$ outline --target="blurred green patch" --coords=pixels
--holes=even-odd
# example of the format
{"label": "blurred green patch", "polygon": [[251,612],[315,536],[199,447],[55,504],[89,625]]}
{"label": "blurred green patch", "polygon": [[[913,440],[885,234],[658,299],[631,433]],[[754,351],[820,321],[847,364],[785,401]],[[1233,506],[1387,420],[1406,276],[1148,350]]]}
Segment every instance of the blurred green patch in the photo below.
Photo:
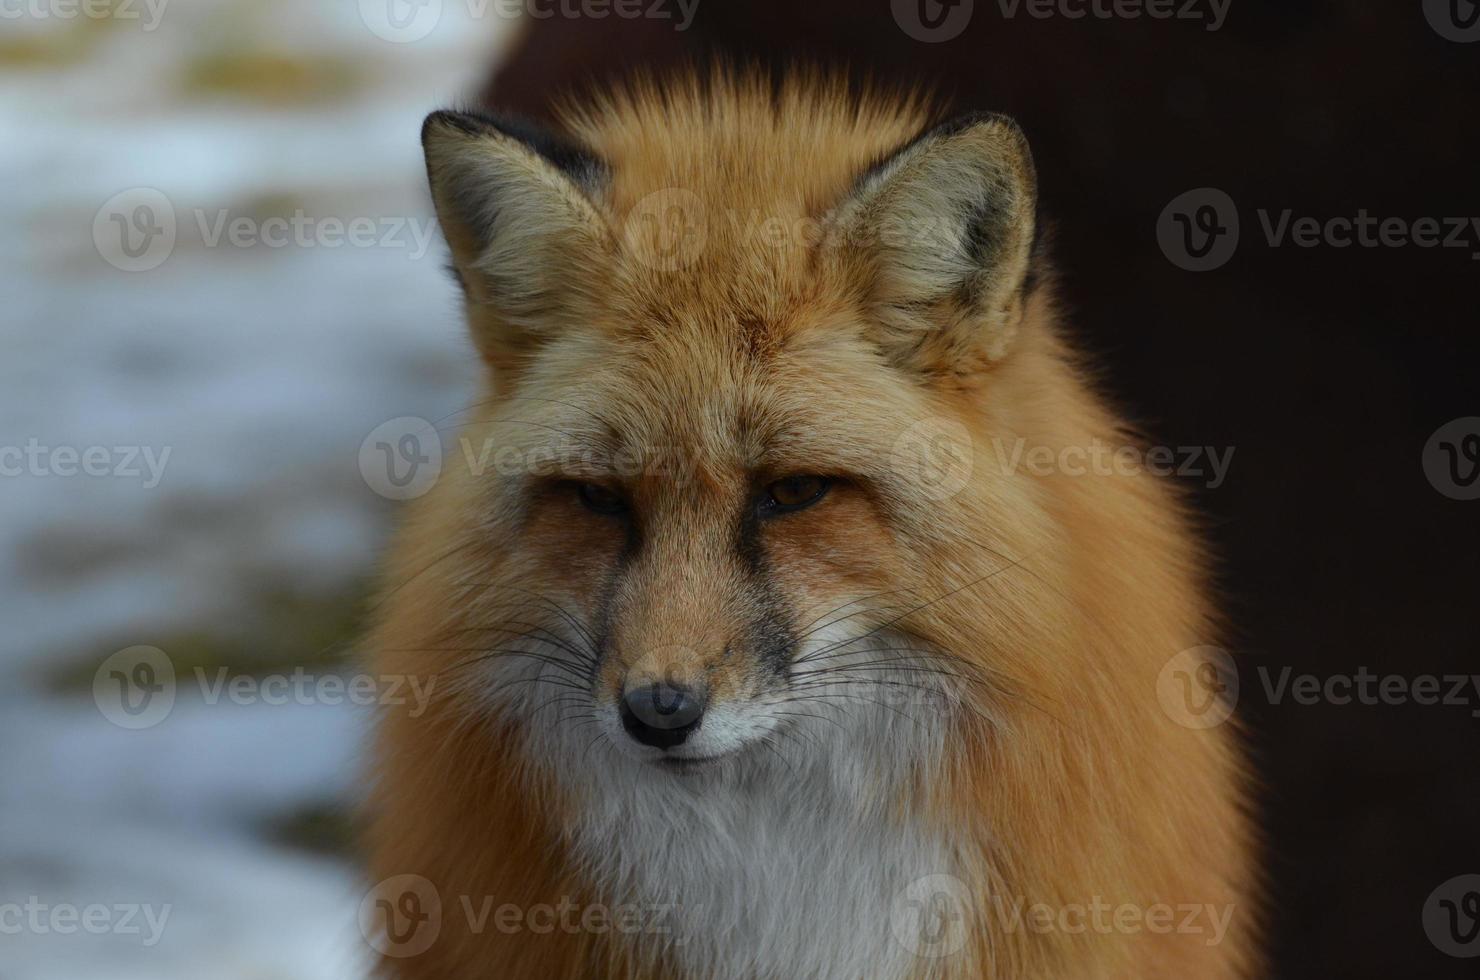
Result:
{"label": "blurred green patch", "polygon": [[347,858],[356,856],[359,837],[358,823],[353,813],[344,806],[330,803],[305,805],[269,822],[264,829],[264,835],[268,840],[286,847],[319,855]]}
{"label": "blurred green patch", "polygon": [[224,48],[196,56],[187,64],[182,82],[188,96],[223,96],[278,106],[338,100],[350,94],[365,82],[367,74],[358,63],[348,58],[320,54],[302,55]]}
{"label": "blurred green patch", "polygon": [[308,595],[265,589],[254,605],[256,614],[244,622],[223,623],[220,630],[195,630],[119,642],[91,656],[66,662],[47,672],[42,681],[55,694],[91,694],[95,672],[106,658],[118,650],[141,642],[161,649],[171,658],[177,677],[193,677],[197,667],[213,677],[224,667],[230,676],[291,675],[296,667],[311,673],[331,673],[352,667],[353,647],[362,634],[370,604],[368,584],[330,595]]}
{"label": "blurred green patch", "polygon": [[244,215],[250,217],[259,224],[273,218],[292,219],[296,213],[305,211],[307,206],[305,199],[298,195],[285,192],[258,195],[246,200],[243,206],[232,211],[233,216]]}
{"label": "blurred green patch", "polygon": [[88,51],[88,45],[75,42],[70,34],[59,32],[55,34],[0,35],[0,69],[23,69],[62,66],[81,61]]}
{"label": "blurred green patch", "polygon": [[[121,25],[138,23],[109,17],[92,17],[78,16],[71,19],[48,24],[44,30],[0,30],[0,70],[60,67],[81,62],[89,56],[98,42]],[[111,0],[111,6],[118,7],[124,0]]]}

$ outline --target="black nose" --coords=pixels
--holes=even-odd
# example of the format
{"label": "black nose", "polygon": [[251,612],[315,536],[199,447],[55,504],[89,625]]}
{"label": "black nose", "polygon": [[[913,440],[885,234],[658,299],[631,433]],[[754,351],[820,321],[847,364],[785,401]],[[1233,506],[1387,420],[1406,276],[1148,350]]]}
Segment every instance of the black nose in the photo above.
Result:
{"label": "black nose", "polygon": [[686,687],[659,683],[653,683],[632,688],[625,693],[619,705],[619,711],[624,728],[637,742],[665,750],[683,743],[700,725],[704,708],[704,699],[700,694]]}

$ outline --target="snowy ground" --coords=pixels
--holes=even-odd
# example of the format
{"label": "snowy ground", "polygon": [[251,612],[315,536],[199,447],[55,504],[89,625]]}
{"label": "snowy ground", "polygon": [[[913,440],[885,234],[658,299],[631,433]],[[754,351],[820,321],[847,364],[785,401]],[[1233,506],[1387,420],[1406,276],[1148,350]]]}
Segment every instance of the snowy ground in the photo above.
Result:
{"label": "snowy ground", "polygon": [[[364,887],[350,863],[273,844],[263,829],[276,819],[351,795],[364,711],[340,705],[208,704],[186,683],[170,716],[147,730],[125,730],[106,719],[88,692],[89,669],[113,650],[190,635],[235,648],[282,627],[265,593],[308,604],[363,588],[394,510],[360,475],[360,443],[381,423],[400,416],[445,419],[463,402],[473,371],[421,185],[418,126],[427,108],[458,99],[484,73],[513,24],[460,4],[439,5],[440,21],[393,30],[373,1],[137,0],[107,20],[59,17],[66,3],[16,5],[0,28],[0,341],[0,644],[11,681],[0,689],[0,972],[2,980],[353,978],[363,969],[355,911]],[[270,217],[297,217],[309,229],[278,248]],[[359,218],[375,230],[357,245],[338,230]],[[153,943],[143,913],[171,909]],[[94,908],[97,930],[67,925]],[[238,218],[250,233],[214,236]]]}

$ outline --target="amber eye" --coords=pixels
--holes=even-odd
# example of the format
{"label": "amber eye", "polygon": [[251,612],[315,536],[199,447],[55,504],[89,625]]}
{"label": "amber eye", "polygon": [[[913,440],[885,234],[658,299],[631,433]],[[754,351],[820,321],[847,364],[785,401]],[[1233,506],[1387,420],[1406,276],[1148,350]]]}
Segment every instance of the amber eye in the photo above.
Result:
{"label": "amber eye", "polygon": [[620,494],[608,488],[592,483],[579,483],[578,494],[583,505],[593,512],[606,515],[620,514],[626,511],[626,502]]}
{"label": "amber eye", "polygon": [[769,485],[766,489],[760,505],[764,515],[780,514],[800,510],[813,505],[824,497],[830,488],[832,481],[822,476],[800,475],[784,478]]}

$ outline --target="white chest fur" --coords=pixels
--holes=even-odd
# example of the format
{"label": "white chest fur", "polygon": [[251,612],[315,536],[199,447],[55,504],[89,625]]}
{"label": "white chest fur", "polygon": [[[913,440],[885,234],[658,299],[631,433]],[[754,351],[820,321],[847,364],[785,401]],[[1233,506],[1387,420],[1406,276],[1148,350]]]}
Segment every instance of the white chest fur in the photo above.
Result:
{"label": "white chest fur", "polygon": [[901,940],[897,907],[913,881],[956,871],[948,840],[917,817],[902,817],[879,787],[855,784],[844,772],[814,764],[799,766],[793,775],[775,758],[739,779],[657,772],[593,804],[580,820],[572,843],[596,890],[614,904],[633,903],[642,908],[646,928],[631,940],[665,949],[693,976],[726,980],[903,978],[919,974],[923,964],[906,936]]}
{"label": "white chest fur", "polygon": [[807,703],[804,710],[831,718],[804,720],[801,729],[752,748],[717,772],[675,773],[624,758],[590,759],[566,772],[588,782],[576,792],[583,801],[570,832],[570,844],[589,882],[606,902],[640,904],[662,920],[663,931],[630,937],[642,947],[666,949],[688,974],[708,980],[872,980],[938,975],[944,964],[931,958],[940,949],[922,949],[899,912],[917,902],[920,879],[961,875],[961,847],[918,790],[937,776],[948,713],[939,699],[887,704],[852,698],[842,711],[825,702]]}

